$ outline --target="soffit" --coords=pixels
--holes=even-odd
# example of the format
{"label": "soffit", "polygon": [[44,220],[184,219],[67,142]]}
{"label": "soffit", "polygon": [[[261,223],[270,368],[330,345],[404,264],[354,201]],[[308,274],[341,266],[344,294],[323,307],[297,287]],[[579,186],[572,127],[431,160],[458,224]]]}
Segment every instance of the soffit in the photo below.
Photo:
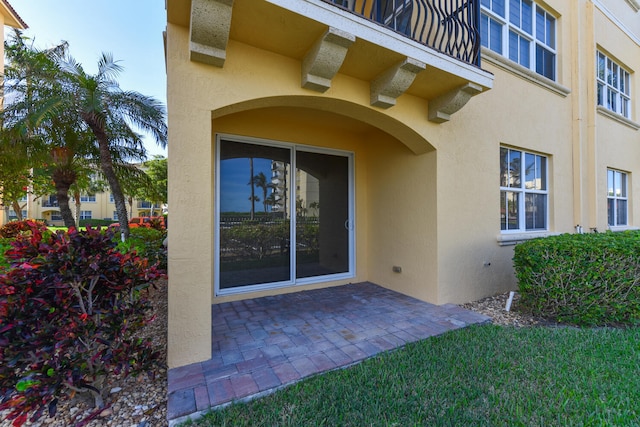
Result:
{"label": "soffit", "polygon": [[5,18],[4,24],[14,28],[21,29],[25,29],[29,27],[22,19],[11,5],[7,0],[0,0],[0,5],[2,9],[2,13]]}

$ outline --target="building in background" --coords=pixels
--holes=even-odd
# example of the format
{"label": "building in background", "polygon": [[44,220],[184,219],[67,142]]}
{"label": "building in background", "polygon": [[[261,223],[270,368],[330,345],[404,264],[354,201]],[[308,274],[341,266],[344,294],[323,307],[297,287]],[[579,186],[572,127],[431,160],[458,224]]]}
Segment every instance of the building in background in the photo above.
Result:
{"label": "building in background", "polygon": [[[169,368],[211,358],[211,304],[294,291],[368,281],[432,303],[461,303],[517,288],[512,263],[514,244],[527,239],[580,230],[628,230],[640,226],[640,3],[636,0],[448,0],[444,1],[378,0],[333,1],[327,0],[168,0],[166,42],[170,162],[169,193],[174,227],[169,230]],[[251,200],[262,197],[248,185],[255,174],[249,164],[270,163],[281,214],[258,223],[248,215]],[[319,207],[316,223],[305,222],[295,202],[305,198],[302,175],[314,179],[314,206]],[[239,214],[233,223],[221,223],[220,213],[228,204]],[[245,264],[245,277],[233,272]]]}
{"label": "building in background", "polygon": [[[101,192],[94,194],[80,194],[80,201],[79,220],[95,219],[117,222],[118,218],[112,193],[108,192]],[[20,203],[26,207],[22,210],[22,217],[41,220],[52,226],[64,226],[55,194],[41,197],[24,197]],[[162,215],[164,207],[166,211],[166,206],[136,199],[127,199],[127,211],[130,217],[153,216]],[[75,198],[70,197],[69,203],[73,214],[76,215],[76,205]],[[9,215],[8,220],[16,220],[17,216],[13,209],[9,209]]]}

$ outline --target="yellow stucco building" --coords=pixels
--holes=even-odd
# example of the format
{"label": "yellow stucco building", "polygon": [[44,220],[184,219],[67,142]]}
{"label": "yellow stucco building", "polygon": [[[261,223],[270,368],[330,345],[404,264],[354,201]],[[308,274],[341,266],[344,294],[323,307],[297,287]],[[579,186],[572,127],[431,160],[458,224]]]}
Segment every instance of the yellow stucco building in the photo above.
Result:
{"label": "yellow stucco building", "polygon": [[[104,220],[116,222],[118,219],[113,196],[111,192],[99,192],[94,194],[80,194],[80,206],[77,210],[75,200],[71,194],[69,204],[76,220]],[[19,202],[22,211],[21,214],[22,218],[26,218],[42,220],[52,226],[63,226],[64,222],[61,215],[59,206],[55,195],[36,196],[29,194],[23,197]],[[153,216],[162,215],[164,209],[161,205],[142,200],[126,199],[128,218],[144,216]],[[10,208],[6,210],[7,221],[16,220],[18,215]]]}
{"label": "yellow stucco building", "polygon": [[516,288],[512,264],[513,246],[524,239],[580,230],[623,230],[640,226],[640,4],[637,0],[449,0],[445,2],[395,0],[168,0],[166,40],[169,136],[169,198],[174,226],[169,229],[169,364],[171,368],[211,358],[211,304],[278,293],[368,281],[432,303],[464,302]]}
{"label": "yellow stucco building", "polygon": [[[5,26],[17,29],[25,29],[28,27],[12,6],[7,0],[0,0],[0,10],[1,28],[3,40],[4,40]],[[4,76],[4,43],[0,48],[0,53],[2,54],[0,57],[0,71]]]}

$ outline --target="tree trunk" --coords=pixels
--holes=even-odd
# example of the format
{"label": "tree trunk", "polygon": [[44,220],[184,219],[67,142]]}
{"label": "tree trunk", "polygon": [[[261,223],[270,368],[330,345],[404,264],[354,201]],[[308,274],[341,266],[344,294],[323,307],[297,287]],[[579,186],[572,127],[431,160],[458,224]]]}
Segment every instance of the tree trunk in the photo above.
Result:
{"label": "tree trunk", "polygon": [[67,169],[60,168],[55,170],[52,177],[56,191],[56,196],[61,215],[65,226],[68,227],[75,227],[76,223],[69,205],[69,198],[68,194],[70,186],[75,182],[76,176],[75,172]]}
{"label": "tree trunk", "polygon": [[81,205],[80,194],[78,191],[74,192],[75,206],[75,217],[78,224],[79,225],[80,218],[81,214]]}
{"label": "tree trunk", "polygon": [[250,179],[249,183],[251,186],[251,193],[250,200],[251,198],[251,203],[250,220],[254,220],[255,208],[255,204],[254,183],[254,169],[253,158],[250,158]]}
{"label": "tree trunk", "polygon": [[116,175],[113,166],[108,137],[104,128],[100,124],[100,122],[90,115],[83,115],[83,118],[89,126],[96,137],[99,147],[100,161],[101,169],[109,185],[114,198],[120,229],[121,237],[124,242],[129,236],[129,229],[128,218],[125,200],[122,188]]}
{"label": "tree trunk", "polygon": [[22,221],[24,219],[22,216],[22,211],[21,207],[18,202],[14,200],[12,203],[12,206],[15,213],[18,221]]}

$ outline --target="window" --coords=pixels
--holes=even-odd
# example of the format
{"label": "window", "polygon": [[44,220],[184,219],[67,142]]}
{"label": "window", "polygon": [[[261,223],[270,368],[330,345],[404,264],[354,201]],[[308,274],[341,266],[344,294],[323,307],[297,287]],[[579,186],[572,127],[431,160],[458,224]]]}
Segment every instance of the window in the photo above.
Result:
{"label": "window", "polygon": [[506,232],[539,231],[548,229],[548,208],[547,157],[532,153],[501,147],[500,152],[500,198],[501,230]]}
{"label": "window", "polygon": [[556,20],[551,14],[531,0],[481,0],[481,44],[490,49],[529,69],[535,70],[539,74],[553,80],[556,80]]}
{"label": "window", "polygon": [[109,203],[114,203],[114,198],[113,193],[110,193],[109,198]]}
{"label": "window", "polygon": [[[17,219],[17,215],[15,211],[14,210],[10,208],[8,214],[9,220],[13,220]],[[27,210],[21,210],[21,213],[22,219],[26,219],[28,214]]]}
{"label": "window", "polygon": [[96,196],[94,195],[81,195],[80,197],[80,201],[83,202],[96,202]]}
{"label": "window", "polygon": [[607,199],[608,223],[609,226],[623,226],[628,225],[628,219],[627,177],[626,173],[610,169],[607,169],[607,186],[608,190]]}
{"label": "window", "polygon": [[80,218],[81,220],[86,219],[91,219],[92,217],[92,211],[81,211],[80,214]]}
{"label": "window", "polygon": [[413,11],[413,0],[382,0],[377,2],[378,10],[378,21],[386,26],[403,33],[410,36],[411,30],[411,19]]}
{"label": "window", "polygon": [[630,73],[623,68],[604,54],[598,51],[597,54],[597,103],[611,111],[619,114],[630,119],[631,112],[630,89]]}
{"label": "window", "polygon": [[115,221],[119,221],[118,215],[117,211],[113,211],[113,220]]}

